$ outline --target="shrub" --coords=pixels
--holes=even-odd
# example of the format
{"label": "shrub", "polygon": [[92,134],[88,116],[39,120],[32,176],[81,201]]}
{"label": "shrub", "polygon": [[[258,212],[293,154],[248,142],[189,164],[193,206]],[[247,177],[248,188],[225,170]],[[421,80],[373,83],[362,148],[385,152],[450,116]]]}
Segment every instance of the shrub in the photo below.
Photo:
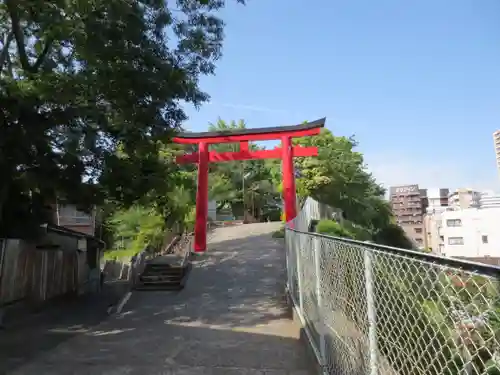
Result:
{"label": "shrub", "polygon": [[343,227],[349,232],[353,234],[353,238],[356,240],[361,241],[370,241],[374,238],[373,237],[370,231],[361,226],[357,225],[350,221],[346,220],[344,220],[342,224]]}
{"label": "shrub", "polygon": [[379,244],[395,247],[406,249],[414,249],[414,246],[410,239],[408,238],[402,228],[395,224],[389,224],[387,227],[383,228],[377,232],[374,236],[374,241]]}
{"label": "shrub", "polygon": [[342,237],[351,239],[355,239],[355,235],[347,229],[345,228],[337,222],[332,220],[320,220],[317,225],[316,230],[318,233],[325,234],[338,237]]}

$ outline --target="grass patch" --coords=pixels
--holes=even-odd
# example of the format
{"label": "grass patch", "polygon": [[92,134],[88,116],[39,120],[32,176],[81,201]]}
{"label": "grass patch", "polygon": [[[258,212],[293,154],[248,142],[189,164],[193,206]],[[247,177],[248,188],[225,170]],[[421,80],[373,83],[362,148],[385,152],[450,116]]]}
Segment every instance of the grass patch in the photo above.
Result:
{"label": "grass patch", "polygon": [[325,234],[338,237],[342,237],[351,239],[355,238],[354,234],[337,222],[332,220],[321,220],[317,225],[316,229],[318,233]]}
{"label": "grass patch", "polygon": [[140,252],[134,249],[121,249],[117,250],[106,250],[103,255],[104,260],[109,260],[126,258],[130,258]]}
{"label": "grass patch", "polygon": [[284,238],[285,236],[285,228],[283,227],[281,228],[277,231],[273,232],[272,237],[275,238]]}

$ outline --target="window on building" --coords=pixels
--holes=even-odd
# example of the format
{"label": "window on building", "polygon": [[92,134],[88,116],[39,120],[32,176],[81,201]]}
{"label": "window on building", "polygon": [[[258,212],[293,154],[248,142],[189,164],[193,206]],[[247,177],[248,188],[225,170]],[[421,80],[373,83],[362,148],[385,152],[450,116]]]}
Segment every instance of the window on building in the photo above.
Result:
{"label": "window on building", "polygon": [[483,244],[487,244],[488,242],[488,236],[486,235],[482,235],[482,242]]}
{"label": "window on building", "polygon": [[416,233],[422,233],[422,228],[414,228]]}
{"label": "window on building", "polygon": [[446,220],[446,225],[449,227],[458,227],[462,226],[462,224],[461,219],[450,219]]}
{"label": "window on building", "polygon": [[463,237],[449,237],[448,240],[448,244],[451,245],[462,245],[464,244],[464,240]]}
{"label": "window on building", "polygon": [[59,208],[59,215],[62,216],[80,218],[86,218],[90,216],[89,214],[83,211],[78,210],[75,205],[60,205]]}
{"label": "window on building", "polygon": [[59,214],[62,216],[75,216],[75,212],[76,210],[74,206],[70,205],[59,205]]}

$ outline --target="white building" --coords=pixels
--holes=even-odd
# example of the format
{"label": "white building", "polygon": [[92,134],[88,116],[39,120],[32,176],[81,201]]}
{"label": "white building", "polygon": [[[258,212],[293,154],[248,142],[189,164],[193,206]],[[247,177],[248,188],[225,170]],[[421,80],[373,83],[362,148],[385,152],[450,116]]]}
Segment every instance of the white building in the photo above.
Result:
{"label": "white building", "polygon": [[424,248],[428,249],[435,253],[439,254],[443,244],[439,235],[439,231],[441,226],[441,213],[449,209],[448,204],[449,188],[429,188],[427,191],[427,203],[426,214],[423,219],[424,225]]}
{"label": "white building", "polygon": [[427,205],[426,212],[429,213],[440,212],[445,211],[449,204],[448,200],[449,192],[449,188],[428,188],[426,196],[427,200]]}
{"label": "white building", "polygon": [[446,211],[441,214],[441,226],[439,229],[439,235],[443,245],[440,251],[441,255],[451,257],[483,258],[484,257],[500,257],[500,207],[494,208],[482,209],[472,208],[460,210]]}
{"label": "white building", "polygon": [[424,224],[425,232],[424,243],[424,247],[437,254],[440,254],[444,245],[440,233],[441,228],[442,224],[441,214],[443,210],[438,210],[434,209],[433,212],[428,212],[424,217]]}
{"label": "white building", "polygon": [[492,192],[493,191],[485,191],[480,194],[479,205],[483,209],[487,208],[491,208],[500,207],[500,194]]}

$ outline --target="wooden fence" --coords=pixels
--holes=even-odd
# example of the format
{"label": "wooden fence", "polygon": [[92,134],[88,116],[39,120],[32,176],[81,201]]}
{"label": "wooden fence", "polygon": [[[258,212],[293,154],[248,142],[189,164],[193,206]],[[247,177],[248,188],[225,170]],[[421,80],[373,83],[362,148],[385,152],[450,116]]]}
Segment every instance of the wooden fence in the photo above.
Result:
{"label": "wooden fence", "polygon": [[37,249],[35,245],[22,240],[14,239],[1,240],[0,247],[0,306],[24,300],[35,303],[45,301],[54,297],[77,292],[84,287],[88,279],[88,271],[86,253],[75,249]]}

